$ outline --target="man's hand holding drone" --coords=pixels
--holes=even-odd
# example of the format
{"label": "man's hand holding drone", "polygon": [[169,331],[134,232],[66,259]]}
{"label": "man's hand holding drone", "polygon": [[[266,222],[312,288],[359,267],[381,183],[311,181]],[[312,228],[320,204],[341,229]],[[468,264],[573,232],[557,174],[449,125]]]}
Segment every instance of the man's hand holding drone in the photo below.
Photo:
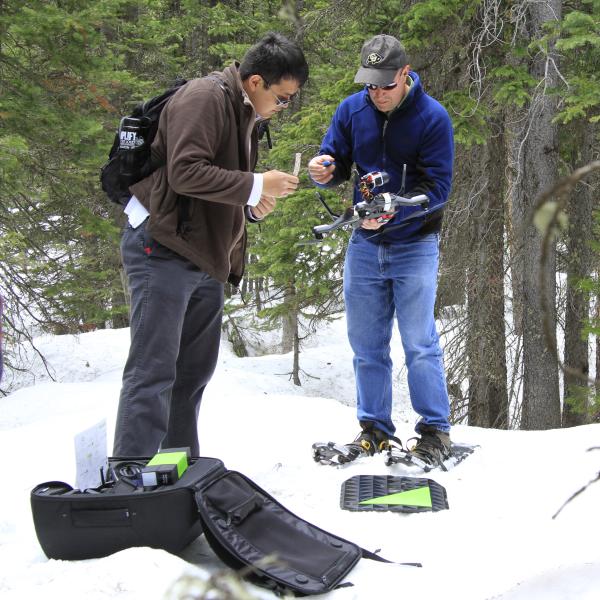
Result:
{"label": "man's hand holding drone", "polygon": [[[323,235],[342,227],[350,225],[354,228],[360,227],[371,230],[376,230],[393,218],[396,211],[400,206],[421,206],[422,212],[428,211],[429,200],[426,194],[408,198],[388,192],[381,193],[374,195],[373,190],[386,184],[389,180],[389,176],[386,172],[374,171],[357,178],[357,185],[364,200],[345,210],[343,214],[337,215],[330,210],[321,195],[317,192],[318,197],[328,211],[335,219],[333,223],[314,227],[313,232],[317,240],[323,239]],[[327,155],[322,155],[312,159],[308,165],[311,178],[318,183],[326,183],[331,180],[335,166],[334,158]]]}

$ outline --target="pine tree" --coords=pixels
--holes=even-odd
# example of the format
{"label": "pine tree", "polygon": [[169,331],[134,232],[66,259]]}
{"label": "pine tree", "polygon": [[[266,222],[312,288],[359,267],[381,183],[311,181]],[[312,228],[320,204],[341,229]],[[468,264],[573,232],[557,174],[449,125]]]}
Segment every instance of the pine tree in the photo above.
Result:
{"label": "pine tree", "polygon": [[119,211],[109,205],[99,187],[98,172],[109,150],[119,117],[151,87],[126,70],[127,64],[134,65],[133,56],[158,56],[164,40],[147,37],[146,48],[155,50],[144,55],[131,42],[137,19],[144,13],[136,4],[112,0],[77,3],[5,0],[0,7],[0,148],[1,164],[0,261],[1,291],[7,299],[8,342],[30,337],[41,330],[62,333],[126,323],[125,297],[118,267]]}
{"label": "pine tree", "polygon": [[0,188],[2,201],[0,217],[0,266],[2,285],[13,324],[21,318],[58,331],[72,330],[91,322],[101,324],[120,308],[111,306],[114,273],[103,261],[102,245],[115,243],[116,228],[99,219],[95,203],[98,198],[96,173],[101,161],[102,126],[100,116],[111,107],[105,92],[115,64],[112,58],[101,53],[105,38],[98,27],[105,6],[90,2],[79,3],[76,9],[62,3],[7,0],[2,3],[0,15],[0,116],[1,120],[0,139],[2,173]]}
{"label": "pine tree", "polygon": [[[592,214],[598,189],[598,177],[591,176],[580,182],[572,192],[565,210],[570,221],[565,241],[565,262],[567,274],[567,283],[565,307],[565,337],[564,360],[565,367],[562,426],[572,426],[587,422],[593,412],[590,401],[590,392],[588,384],[589,358],[588,342],[590,310],[590,277],[594,267],[592,256],[593,220]],[[571,170],[590,164],[598,152],[598,123],[600,119],[600,83],[597,66],[600,60],[600,2],[577,2],[565,15],[559,30],[560,36],[556,46],[563,56],[562,69],[561,109],[556,119],[561,125],[561,141],[562,155]]]}
{"label": "pine tree", "polygon": [[[297,385],[301,384],[299,357],[301,342],[323,320],[329,319],[342,308],[341,291],[341,275],[344,250],[349,232],[341,232],[330,237],[321,245],[304,244],[313,240],[312,227],[329,219],[316,197],[314,187],[307,176],[306,164],[315,155],[336,106],[342,98],[356,90],[353,80],[354,70],[348,67],[348,59],[357,64],[362,39],[356,35],[353,12],[333,13],[330,7],[323,9],[313,8],[320,3],[303,2],[302,23],[298,14],[294,13],[294,23],[303,40],[308,62],[311,66],[309,82],[301,93],[296,105],[292,107],[284,118],[272,123],[273,148],[259,165],[259,170],[275,168],[289,172],[293,169],[297,152],[302,155],[301,187],[294,195],[279,200],[276,210],[257,228],[251,228],[251,252],[255,258],[249,266],[248,277],[267,281],[268,296],[260,313],[271,325],[283,327],[282,349],[293,352],[292,377]],[[344,205],[339,193],[349,192],[346,188],[325,194],[337,209]],[[329,25],[333,30],[323,35]]]}

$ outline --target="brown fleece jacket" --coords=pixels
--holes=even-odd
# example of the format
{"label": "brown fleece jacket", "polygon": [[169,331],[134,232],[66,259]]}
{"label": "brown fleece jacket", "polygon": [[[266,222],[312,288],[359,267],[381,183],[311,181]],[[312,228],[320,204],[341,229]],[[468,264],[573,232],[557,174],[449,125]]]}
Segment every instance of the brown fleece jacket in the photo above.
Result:
{"label": "brown fleece jacket", "polygon": [[193,79],[177,91],[162,112],[156,137],[152,147],[153,160],[164,165],[130,189],[150,213],[147,230],[149,237],[189,260],[200,269],[220,281],[238,284],[243,274],[246,238],[245,223],[245,209],[253,184],[253,171],[257,160],[257,137],[255,111],[244,93],[238,71],[238,62],[207,78]]}

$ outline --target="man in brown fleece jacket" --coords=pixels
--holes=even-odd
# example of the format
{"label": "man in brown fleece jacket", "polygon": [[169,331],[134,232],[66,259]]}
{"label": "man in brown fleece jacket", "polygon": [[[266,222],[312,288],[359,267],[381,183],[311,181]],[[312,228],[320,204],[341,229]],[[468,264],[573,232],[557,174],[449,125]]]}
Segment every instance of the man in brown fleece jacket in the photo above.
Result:
{"label": "man in brown fleece jacket", "polygon": [[199,455],[197,420],[203,392],[216,367],[220,341],[224,282],[238,284],[243,275],[246,240],[246,221],[258,222],[275,209],[276,198],[292,194],[298,186],[297,176],[274,170],[253,175],[257,160],[258,124],[285,108],[308,78],[308,67],[300,47],[279,34],[270,33],[252,47],[242,61],[204,78],[191,80],[175,93],[161,115],[157,134],[152,147],[152,156],[161,167],[145,179],[131,187],[132,197],[126,208],[129,224],[122,237],[121,252],[131,291],[131,347],[125,367],[115,430],[113,456],[151,456],[160,448],[190,446],[193,455]]}

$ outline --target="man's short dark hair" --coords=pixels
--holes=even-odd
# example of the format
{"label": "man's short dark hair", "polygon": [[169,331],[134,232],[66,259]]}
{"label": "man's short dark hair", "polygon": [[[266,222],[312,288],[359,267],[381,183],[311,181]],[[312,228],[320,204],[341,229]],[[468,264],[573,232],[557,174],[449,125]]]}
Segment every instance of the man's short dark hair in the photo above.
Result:
{"label": "man's short dark hair", "polygon": [[279,33],[270,32],[249,49],[242,60],[239,70],[241,79],[245,80],[253,74],[259,74],[268,85],[277,84],[283,79],[294,79],[301,87],[308,78],[308,66],[302,50],[298,45]]}

